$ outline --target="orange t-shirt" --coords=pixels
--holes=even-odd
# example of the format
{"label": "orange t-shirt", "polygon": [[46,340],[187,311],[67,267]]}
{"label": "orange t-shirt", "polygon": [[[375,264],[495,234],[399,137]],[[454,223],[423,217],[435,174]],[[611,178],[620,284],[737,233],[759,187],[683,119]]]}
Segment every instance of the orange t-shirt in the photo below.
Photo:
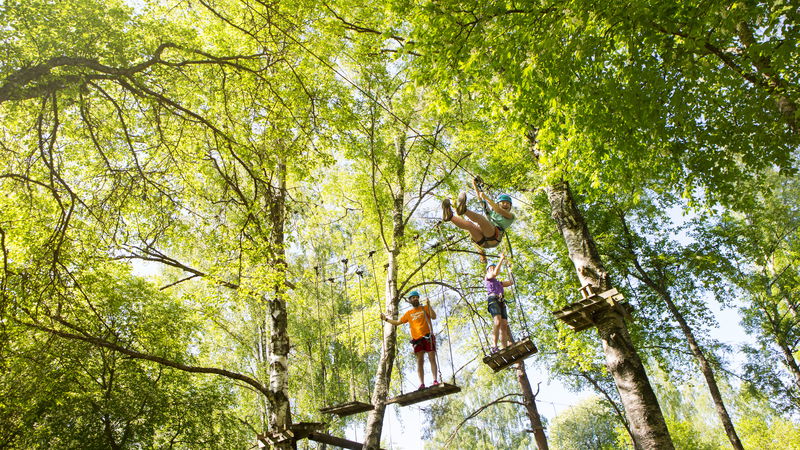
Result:
{"label": "orange t-shirt", "polygon": [[411,337],[413,339],[418,339],[431,332],[427,321],[426,314],[430,316],[430,308],[426,305],[414,308],[406,312],[400,319],[400,323],[409,323],[410,327]]}

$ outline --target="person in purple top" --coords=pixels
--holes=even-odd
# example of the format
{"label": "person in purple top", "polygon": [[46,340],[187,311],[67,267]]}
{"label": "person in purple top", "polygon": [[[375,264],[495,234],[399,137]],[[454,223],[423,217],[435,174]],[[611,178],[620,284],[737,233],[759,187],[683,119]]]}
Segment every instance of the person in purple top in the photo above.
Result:
{"label": "person in purple top", "polygon": [[494,353],[498,351],[498,339],[504,348],[512,344],[508,322],[507,309],[504,298],[504,288],[512,285],[513,281],[503,281],[496,279],[499,273],[505,260],[504,252],[500,257],[498,264],[490,263],[487,267],[484,282],[488,292],[488,312],[493,316],[493,347],[490,352]]}

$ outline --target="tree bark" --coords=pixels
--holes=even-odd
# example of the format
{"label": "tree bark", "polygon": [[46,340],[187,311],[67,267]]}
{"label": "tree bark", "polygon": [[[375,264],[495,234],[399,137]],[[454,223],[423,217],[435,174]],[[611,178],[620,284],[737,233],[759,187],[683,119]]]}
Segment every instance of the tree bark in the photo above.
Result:
{"label": "tree bark", "polygon": [[547,438],[542,424],[541,417],[536,406],[536,394],[533,393],[532,388],[525,369],[524,362],[521,362],[516,365],[516,373],[518,382],[523,396],[526,409],[531,425],[538,450],[549,450]]}
{"label": "tree bark", "polygon": [[[269,186],[268,195],[270,222],[272,229],[270,239],[272,258],[272,267],[275,271],[276,281],[273,298],[268,301],[268,320],[271,324],[269,373],[270,379],[268,400],[270,408],[269,421],[269,430],[274,432],[288,429],[292,423],[288,391],[288,365],[289,339],[287,330],[286,289],[285,283],[286,277],[286,269],[284,239],[286,185],[286,166],[280,162],[278,166],[277,187]],[[293,444],[284,444],[277,448],[292,448]]]}
{"label": "tree bark", "polygon": [[[595,315],[594,320],[603,345],[608,370],[614,379],[617,387],[636,442],[643,448],[652,449],[674,449],[662,412],[650,383],[643,364],[632,342],[621,314],[612,308]],[[574,202],[570,188],[566,181],[562,181],[546,188],[552,215],[564,239],[579,279],[582,286],[590,284],[601,291],[607,290],[611,288],[608,274],[603,265],[593,239],[581,214]]]}

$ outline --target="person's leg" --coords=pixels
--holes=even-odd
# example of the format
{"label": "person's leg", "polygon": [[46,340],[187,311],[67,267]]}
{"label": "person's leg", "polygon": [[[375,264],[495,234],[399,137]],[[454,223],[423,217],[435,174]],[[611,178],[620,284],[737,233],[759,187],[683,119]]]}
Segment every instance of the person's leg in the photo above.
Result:
{"label": "person's leg", "polygon": [[435,350],[427,352],[428,354],[432,375],[434,382],[435,385],[438,380],[438,368],[436,360],[436,351]]}
{"label": "person's leg", "polygon": [[503,347],[507,347],[512,344],[510,337],[510,330],[507,319],[500,318],[500,322],[499,326],[500,330],[500,342],[502,343]]}
{"label": "person's leg", "polygon": [[482,240],[484,236],[483,232],[480,226],[473,222],[457,216],[453,216],[450,221],[460,228],[467,230],[470,234],[473,242],[476,242]]}
{"label": "person's leg", "polygon": [[498,347],[498,341],[499,335],[501,328],[501,323],[502,317],[498,314],[493,316],[493,347],[496,348]]}
{"label": "person's leg", "polygon": [[424,387],[424,374],[423,369],[424,357],[424,353],[426,352],[420,351],[419,352],[415,352],[415,354],[417,361],[417,369],[420,382],[420,387]]}
{"label": "person's leg", "polygon": [[489,221],[484,215],[468,210],[464,215],[478,226],[479,229],[483,236],[490,237],[494,237],[496,230],[496,226]]}

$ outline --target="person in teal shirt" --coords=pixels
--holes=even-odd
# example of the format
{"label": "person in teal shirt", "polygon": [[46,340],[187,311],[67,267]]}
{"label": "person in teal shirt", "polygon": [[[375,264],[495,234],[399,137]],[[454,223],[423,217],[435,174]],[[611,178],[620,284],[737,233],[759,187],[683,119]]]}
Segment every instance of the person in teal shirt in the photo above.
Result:
{"label": "person in teal shirt", "polygon": [[485,261],[484,249],[497,247],[500,243],[505,232],[514,221],[515,217],[511,211],[512,207],[511,197],[506,194],[502,194],[494,201],[478,188],[476,181],[472,181],[476,196],[484,202],[486,212],[485,216],[467,209],[467,197],[465,192],[460,193],[456,202],[455,209],[457,216],[453,214],[450,199],[443,199],[442,204],[443,221],[450,221],[460,228],[468,231],[473,242],[479,247],[482,261]]}

